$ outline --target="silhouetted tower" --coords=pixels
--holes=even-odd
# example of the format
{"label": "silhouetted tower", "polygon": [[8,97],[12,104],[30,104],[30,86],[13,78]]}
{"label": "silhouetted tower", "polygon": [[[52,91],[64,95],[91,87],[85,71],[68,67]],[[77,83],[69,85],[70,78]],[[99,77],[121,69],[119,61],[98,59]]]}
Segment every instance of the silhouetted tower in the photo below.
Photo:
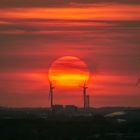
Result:
{"label": "silhouetted tower", "polygon": [[50,91],[49,95],[50,99],[50,106],[52,110],[53,104],[53,91],[54,87],[51,81],[50,82]]}
{"label": "silhouetted tower", "polygon": [[88,87],[86,87],[86,82],[85,82],[82,88],[83,88],[83,97],[84,105],[84,109],[86,109],[86,91]]}
{"label": "silhouetted tower", "polygon": [[86,97],[86,108],[89,109],[90,107],[90,96],[88,94]]}

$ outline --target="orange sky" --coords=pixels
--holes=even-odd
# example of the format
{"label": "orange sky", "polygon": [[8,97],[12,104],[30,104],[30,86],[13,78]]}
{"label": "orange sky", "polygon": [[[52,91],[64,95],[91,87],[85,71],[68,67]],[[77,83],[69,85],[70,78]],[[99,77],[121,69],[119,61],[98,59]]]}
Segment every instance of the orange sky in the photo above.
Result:
{"label": "orange sky", "polygon": [[53,8],[13,8],[15,9],[11,8],[1,9],[0,12],[1,13],[0,16],[2,18],[9,18],[28,19],[32,19],[36,18],[43,19],[50,19],[73,20],[114,20],[138,20],[136,19],[140,18],[139,11],[140,13],[140,6],[138,5],[134,6],[128,5],[124,5],[117,4],[113,5],[101,5],[100,7],[98,6],[91,5],[91,7],[71,7]]}
{"label": "orange sky", "polygon": [[[62,0],[59,2],[55,0],[50,1],[42,0],[38,2],[38,0],[21,1],[15,0],[2,0],[0,3],[0,64],[0,105],[5,106],[14,106],[18,107],[31,106],[49,106],[48,95],[49,90],[48,77],[48,71],[53,62],[57,59],[64,56],[74,56],[79,58],[86,64],[90,74],[90,78],[88,82],[88,93],[91,97],[91,106],[99,107],[102,106],[140,106],[140,87],[135,87],[135,84],[140,74],[140,43],[139,39],[140,33],[140,2],[133,0],[123,1],[125,0],[107,0],[106,2],[103,0],[91,2],[90,0],[85,1],[73,0],[69,0],[66,2]],[[55,89],[55,104],[74,104],[82,107],[82,89],[78,87],[74,88],[65,88],[60,86]]]}

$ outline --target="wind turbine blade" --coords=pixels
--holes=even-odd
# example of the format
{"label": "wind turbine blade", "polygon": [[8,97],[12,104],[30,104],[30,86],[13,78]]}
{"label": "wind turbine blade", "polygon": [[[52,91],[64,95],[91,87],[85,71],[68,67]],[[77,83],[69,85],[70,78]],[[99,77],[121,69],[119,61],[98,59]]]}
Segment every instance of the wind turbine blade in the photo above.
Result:
{"label": "wind turbine blade", "polygon": [[50,99],[50,93],[49,91],[48,100]]}
{"label": "wind turbine blade", "polygon": [[50,92],[48,95],[48,100],[50,100]]}
{"label": "wind turbine blade", "polygon": [[140,82],[140,78],[139,78],[136,84],[136,86],[138,86]]}

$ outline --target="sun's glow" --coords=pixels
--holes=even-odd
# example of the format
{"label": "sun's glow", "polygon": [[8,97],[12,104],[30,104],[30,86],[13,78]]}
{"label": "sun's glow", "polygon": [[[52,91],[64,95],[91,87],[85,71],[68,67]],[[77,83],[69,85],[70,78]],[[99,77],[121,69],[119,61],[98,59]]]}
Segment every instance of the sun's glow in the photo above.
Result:
{"label": "sun's glow", "polygon": [[55,86],[68,87],[77,87],[81,85],[86,81],[87,82],[89,78],[89,72],[86,63],[81,60],[77,57],[69,56],[66,56],[62,57],[53,62],[49,70],[49,79],[53,82]]}

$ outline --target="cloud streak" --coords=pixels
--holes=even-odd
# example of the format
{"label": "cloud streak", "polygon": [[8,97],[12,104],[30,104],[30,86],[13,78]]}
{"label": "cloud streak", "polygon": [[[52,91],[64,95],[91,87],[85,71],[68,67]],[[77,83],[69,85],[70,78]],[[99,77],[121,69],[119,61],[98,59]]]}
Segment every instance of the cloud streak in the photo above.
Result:
{"label": "cloud streak", "polygon": [[56,0],[27,0],[29,1],[22,0],[18,1],[20,0],[1,0],[0,3],[0,8],[17,8],[21,7],[19,8],[27,7],[25,8],[30,7],[66,7],[83,6],[87,6],[87,5],[89,6],[93,4],[95,5],[96,4],[120,4],[135,5],[140,4],[140,1],[138,0],[93,0],[95,1],[91,0],[85,0],[87,1],[83,0],[58,0],[60,1]]}

